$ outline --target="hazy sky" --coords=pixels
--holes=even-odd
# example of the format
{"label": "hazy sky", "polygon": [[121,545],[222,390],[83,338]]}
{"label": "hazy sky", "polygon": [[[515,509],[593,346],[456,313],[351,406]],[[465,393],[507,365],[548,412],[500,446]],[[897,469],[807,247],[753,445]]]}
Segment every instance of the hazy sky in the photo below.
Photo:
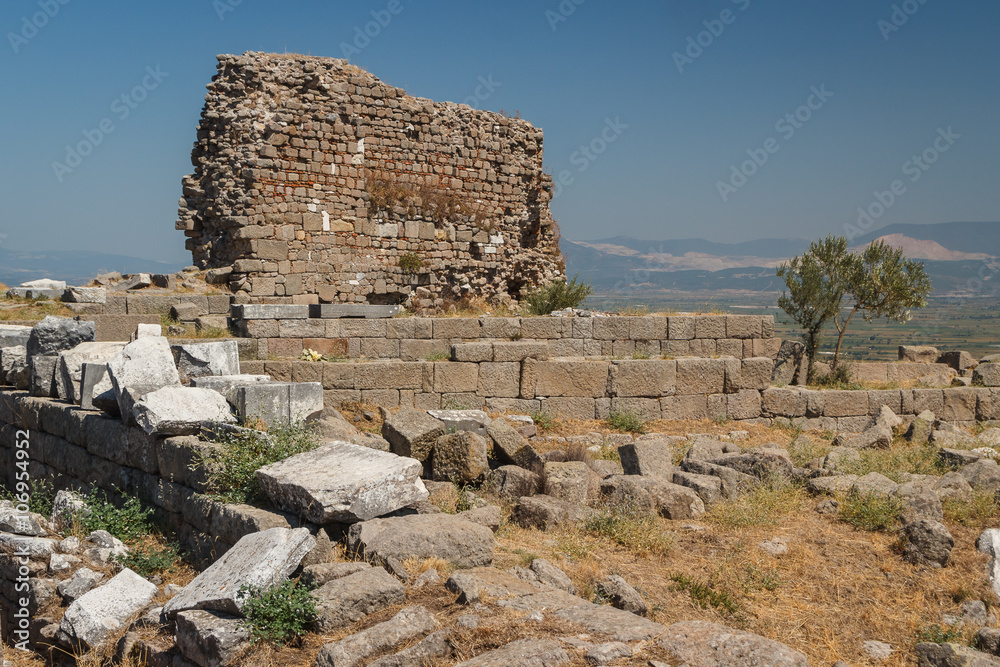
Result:
{"label": "hazy sky", "polygon": [[[863,206],[873,213],[871,224],[1000,220],[1000,132],[997,128],[1000,4],[993,0],[769,0],[517,0],[502,2],[375,0],[369,2],[230,0],[176,0],[169,2],[57,0],[5,0],[0,9],[3,90],[0,243],[11,249],[93,250],[184,262],[183,235],[173,229],[182,176],[191,171],[190,152],[216,54],[253,50],[344,57],[415,95],[519,113],[545,131],[545,168],[565,183],[552,207],[566,238],[584,240],[623,234],[652,239],[702,237],[718,241],[739,241],[771,236],[809,238],[844,232]],[[85,157],[66,153],[82,143]]]}

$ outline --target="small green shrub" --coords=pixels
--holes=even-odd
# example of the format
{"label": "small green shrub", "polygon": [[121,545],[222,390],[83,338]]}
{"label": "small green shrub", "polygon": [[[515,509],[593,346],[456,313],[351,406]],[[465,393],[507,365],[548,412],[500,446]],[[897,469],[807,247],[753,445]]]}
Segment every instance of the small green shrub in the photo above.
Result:
{"label": "small green shrub", "polygon": [[131,547],[129,553],[123,556],[115,556],[114,560],[123,567],[127,567],[143,577],[147,577],[174,569],[180,557],[179,551],[176,545],[168,543],[162,549],[144,544],[136,545]]}
{"label": "small green shrub", "polygon": [[533,421],[536,426],[544,431],[552,429],[555,425],[555,421],[549,413],[544,411],[535,411],[530,414]]}
{"label": "small green shrub", "polygon": [[718,589],[710,582],[701,582],[679,573],[671,574],[671,580],[675,583],[674,590],[686,591],[695,603],[703,608],[712,607],[720,611],[735,616],[740,612],[740,605],[733,595],[725,589]]}
{"label": "small green shrub", "polygon": [[251,503],[264,500],[266,496],[260,487],[255,473],[259,468],[314,449],[319,445],[316,434],[304,422],[283,426],[273,426],[269,433],[252,430],[224,434],[218,442],[222,445],[221,450],[195,463],[196,466],[207,466],[209,470],[208,481],[212,494],[226,502],[239,503]]}
{"label": "small green shrub", "polygon": [[149,534],[153,529],[150,519],[153,512],[152,508],[145,507],[137,497],[129,497],[121,508],[110,502],[104,492],[94,489],[84,499],[89,510],[74,514],[73,521],[78,527],[87,533],[99,530],[104,530],[125,543],[132,543]]}
{"label": "small green shrub", "polygon": [[425,357],[425,361],[446,361],[450,360],[451,356],[450,352],[443,351],[441,352],[437,352],[430,354]]}
{"label": "small green shrub", "polygon": [[[51,516],[55,494],[55,490],[51,481],[35,479],[31,479],[28,488],[28,501],[27,503],[29,512],[40,514],[46,517]],[[7,500],[15,503],[15,505],[19,503],[17,496],[14,492],[8,489],[2,489],[0,492],[0,499]]]}
{"label": "small green shrub", "polygon": [[845,362],[841,362],[836,369],[829,373],[821,376],[815,377],[811,383],[820,388],[844,390],[859,390],[864,388],[862,384],[852,379],[851,374],[850,364]]}
{"label": "small green shrub", "polygon": [[399,266],[404,273],[416,273],[423,265],[423,261],[417,253],[409,252],[400,256],[399,261]]}
{"label": "small green shrub", "polygon": [[597,509],[584,524],[585,530],[595,535],[609,539],[618,544],[636,551],[658,555],[666,555],[674,546],[676,536],[663,530],[658,516],[651,510],[641,506],[633,496],[616,502],[610,502]]}
{"label": "small green shrub", "polygon": [[851,491],[839,504],[839,516],[841,520],[859,529],[872,532],[888,530],[896,526],[903,508],[900,499],[873,492],[865,492]]}
{"label": "small green shrub", "polygon": [[970,499],[951,498],[943,500],[942,505],[945,518],[949,521],[970,527],[987,527],[987,523],[992,523],[1000,513],[1000,505],[997,501],[995,494],[981,487],[975,487]]}
{"label": "small green shrub", "polygon": [[245,600],[242,609],[245,618],[240,622],[250,633],[253,641],[271,642],[280,645],[297,641],[307,633],[310,624],[317,618],[316,600],[309,587],[292,580],[288,580],[276,586],[268,588],[246,585],[239,590],[238,597]]}
{"label": "small green shrub", "polygon": [[609,426],[617,430],[641,434],[645,432],[646,428],[644,420],[638,415],[631,411],[627,411],[623,412],[612,410],[604,420]]}
{"label": "small green shrub", "polygon": [[524,300],[528,313],[535,315],[548,315],[557,310],[579,307],[593,291],[593,287],[588,283],[577,282],[577,276],[570,281],[558,280],[525,295]]}
{"label": "small green shrub", "polygon": [[917,634],[916,643],[920,643],[925,642],[930,643],[941,644],[954,642],[962,639],[962,633],[960,629],[954,626],[943,626],[939,624],[928,624],[923,626],[919,629]]}

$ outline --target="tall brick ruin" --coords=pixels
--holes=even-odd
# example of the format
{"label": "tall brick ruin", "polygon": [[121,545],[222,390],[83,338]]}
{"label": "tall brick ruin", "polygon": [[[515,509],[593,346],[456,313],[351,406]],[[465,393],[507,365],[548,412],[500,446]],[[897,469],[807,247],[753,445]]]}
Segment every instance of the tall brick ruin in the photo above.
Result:
{"label": "tall brick ruin", "polygon": [[519,297],[526,289],[564,276],[557,226],[550,215],[551,179],[542,169],[542,132],[527,121],[452,103],[412,97],[344,60],[251,52],[240,56],[222,55],[205,101],[192,158],[195,173],[184,178],[177,228],[184,231],[195,262],[201,268],[231,269],[229,287],[249,302],[352,302],[435,306],[468,294],[494,298]]}

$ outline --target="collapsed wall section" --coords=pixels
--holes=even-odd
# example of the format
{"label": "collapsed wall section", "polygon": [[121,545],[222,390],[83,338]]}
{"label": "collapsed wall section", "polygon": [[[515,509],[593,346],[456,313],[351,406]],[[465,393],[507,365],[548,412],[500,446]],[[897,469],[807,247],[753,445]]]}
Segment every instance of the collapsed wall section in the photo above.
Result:
{"label": "collapsed wall section", "polygon": [[517,298],[526,288],[564,276],[558,230],[549,211],[552,181],[542,170],[542,131],[526,121],[457,104],[412,97],[343,60],[292,55],[249,53],[240,56],[222,55],[207,95],[192,156],[195,173],[184,178],[177,228],[184,231],[196,264],[203,268],[231,268],[230,287],[251,302],[333,302],[404,303],[419,293],[424,306],[435,306],[465,295]]}

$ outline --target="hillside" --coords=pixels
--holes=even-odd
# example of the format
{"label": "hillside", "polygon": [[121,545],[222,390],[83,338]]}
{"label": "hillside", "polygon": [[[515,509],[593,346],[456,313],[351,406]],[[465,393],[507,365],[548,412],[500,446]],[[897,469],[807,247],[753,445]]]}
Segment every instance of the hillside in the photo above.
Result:
{"label": "hillside", "polygon": [[[562,241],[562,248],[567,260],[567,273],[592,282],[598,293],[644,290],[682,292],[732,290],[746,292],[778,292],[782,285],[773,272],[776,266],[807,249],[809,241],[770,239],[731,244],[696,239],[650,241],[618,236],[590,241]],[[1000,223],[948,223],[939,225],[890,225],[867,237],[856,239],[855,251],[879,237],[894,247],[901,247],[908,257],[922,260],[935,286],[935,296],[968,295],[969,280],[981,273],[983,262],[1000,270]]]}

